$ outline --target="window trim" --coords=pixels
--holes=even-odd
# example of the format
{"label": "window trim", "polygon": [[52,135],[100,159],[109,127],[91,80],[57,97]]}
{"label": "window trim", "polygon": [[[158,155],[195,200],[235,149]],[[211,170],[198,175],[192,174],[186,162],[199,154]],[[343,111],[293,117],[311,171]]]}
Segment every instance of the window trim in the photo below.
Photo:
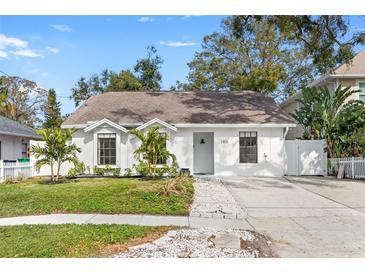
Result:
{"label": "window trim", "polygon": [[[239,131],[238,134],[238,164],[241,165],[254,165],[258,164],[258,131],[250,131],[244,130],[246,131]],[[245,132],[254,133],[256,133],[256,161],[254,162],[241,162],[241,151],[240,138],[241,138],[240,134]],[[244,136],[243,138],[245,138]]]}
{"label": "window trim", "polygon": [[[118,152],[117,141],[117,135],[116,133],[108,132],[98,132],[96,135],[96,142],[97,140],[96,149],[96,160],[97,166],[99,166],[103,167],[108,165],[113,167],[116,166],[118,161],[117,162],[118,155],[117,150]],[[104,138],[99,138],[99,135],[106,135],[106,134],[110,135],[114,135],[115,145],[115,163],[105,164],[106,163],[102,164],[101,162],[100,153],[100,149],[101,151],[99,140]],[[110,158],[111,160],[113,156],[109,156]]]}
{"label": "window trim", "polygon": [[[357,89],[360,90],[360,84],[365,84],[365,80],[358,80],[356,81],[357,87]],[[364,96],[365,98],[365,91],[363,92],[359,92],[358,95],[358,100],[361,100],[361,96]],[[365,103],[365,99],[363,102]]]}

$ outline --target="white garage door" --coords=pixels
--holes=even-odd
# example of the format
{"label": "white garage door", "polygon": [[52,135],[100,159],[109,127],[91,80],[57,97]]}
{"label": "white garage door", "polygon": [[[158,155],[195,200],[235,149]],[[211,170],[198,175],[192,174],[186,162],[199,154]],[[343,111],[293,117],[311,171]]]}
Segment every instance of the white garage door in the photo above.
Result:
{"label": "white garage door", "polygon": [[318,175],[327,176],[327,148],[325,140],[285,140],[285,147],[286,154],[285,175]]}

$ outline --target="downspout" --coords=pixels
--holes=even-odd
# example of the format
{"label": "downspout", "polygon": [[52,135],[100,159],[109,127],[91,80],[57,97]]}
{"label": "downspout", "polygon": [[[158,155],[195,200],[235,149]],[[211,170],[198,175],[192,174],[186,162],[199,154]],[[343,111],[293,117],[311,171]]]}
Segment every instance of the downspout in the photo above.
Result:
{"label": "downspout", "polygon": [[289,130],[289,129],[288,125],[286,128],[285,126],[285,130],[283,135],[284,139],[284,156],[285,154],[283,169],[283,174],[286,175],[285,172],[286,174],[287,158],[287,153],[285,147],[285,139],[287,134]]}
{"label": "downspout", "polygon": [[289,130],[289,129],[288,125],[285,129],[284,134],[283,138],[284,136],[284,141]]}

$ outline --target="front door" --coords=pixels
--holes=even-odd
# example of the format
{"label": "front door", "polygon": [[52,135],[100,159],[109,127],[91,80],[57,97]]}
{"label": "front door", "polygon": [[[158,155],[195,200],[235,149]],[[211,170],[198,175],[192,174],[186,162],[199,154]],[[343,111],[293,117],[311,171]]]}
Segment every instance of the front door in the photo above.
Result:
{"label": "front door", "polygon": [[194,174],[214,174],[214,132],[193,132],[194,158]]}

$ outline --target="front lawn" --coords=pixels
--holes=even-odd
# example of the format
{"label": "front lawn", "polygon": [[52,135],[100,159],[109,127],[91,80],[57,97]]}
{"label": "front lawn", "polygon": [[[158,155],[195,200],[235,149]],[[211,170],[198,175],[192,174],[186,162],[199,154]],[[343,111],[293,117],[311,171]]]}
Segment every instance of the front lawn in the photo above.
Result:
{"label": "front lawn", "polygon": [[127,247],[129,242],[133,245],[160,237],[167,229],[163,227],[149,227],[125,225],[83,225],[68,224],[64,225],[33,225],[11,226],[0,226],[0,257],[31,257],[36,258],[43,257],[47,258],[62,257],[101,257],[110,256],[121,251]]}
{"label": "front lawn", "polygon": [[34,215],[56,213],[95,213],[118,214],[151,214],[174,215],[187,215],[189,211],[189,206],[193,198],[193,192],[192,179],[183,177],[172,179],[157,179],[153,180],[122,178],[124,179],[87,179],[73,180],[63,183],[50,185],[41,180],[31,179],[21,183],[13,184],[4,184],[0,185],[0,217],[27,215]]}

